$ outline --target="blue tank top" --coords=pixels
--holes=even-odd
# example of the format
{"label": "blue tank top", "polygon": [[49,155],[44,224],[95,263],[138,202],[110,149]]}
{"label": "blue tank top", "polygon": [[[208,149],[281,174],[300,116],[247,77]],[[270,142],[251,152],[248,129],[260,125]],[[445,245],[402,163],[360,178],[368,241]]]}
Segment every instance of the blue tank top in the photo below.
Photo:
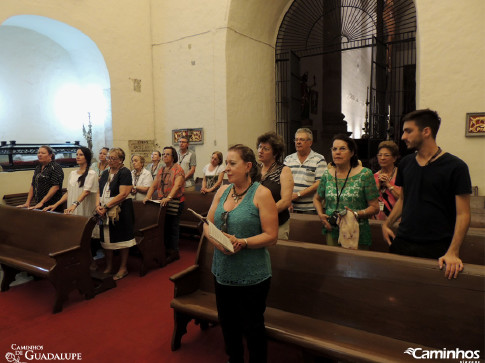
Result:
{"label": "blue tank top", "polygon": [[[212,267],[212,271],[218,283],[223,285],[240,286],[252,285],[257,284],[271,277],[271,265],[269,251],[264,247],[257,249],[243,249],[233,255],[225,255],[217,249],[214,250]],[[227,218],[227,233],[234,235],[238,238],[248,238],[262,233],[259,213],[259,209],[255,206],[253,201],[255,193],[260,184],[256,181],[249,189],[246,195],[237,207],[228,213]],[[232,188],[232,184],[230,184],[223,193],[214,215],[214,224],[220,229],[223,223],[223,219],[222,215],[225,211],[223,206]]]}

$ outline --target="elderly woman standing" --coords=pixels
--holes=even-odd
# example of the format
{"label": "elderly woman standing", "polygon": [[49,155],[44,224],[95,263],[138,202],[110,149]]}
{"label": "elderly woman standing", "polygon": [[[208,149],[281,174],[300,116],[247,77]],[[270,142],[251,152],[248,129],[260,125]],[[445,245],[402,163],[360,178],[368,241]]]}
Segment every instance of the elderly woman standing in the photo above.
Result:
{"label": "elderly woman standing", "polygon": [[[371,242],[371,233],[368,219],[378,213],[378,193],[371,170],[360,166],[357,155],[357,147],[354,140],[344,134],[338,134],[333,139],[333,144],[331,149],[334,168],[325,171],[320,181],[317,191],[314,196],[313,203],[324,226],[323,233],[327,235],[327,245],[338,245],[339,229],[333,217],[338,213],[342,213],[345,209],[348,213],[353,213],[359,224],[359,249],[369,249]],[[326,210],[324,214],[322,204],[323,199],[326,204]]]}
{"label": "elderly woman standing", "polygon": [[209,236],[208,225],[204,223],[204,232],[209,241],[215,245],[212,269],[215,279],[215,291],[218,314],[225,342],[225,348],[231,362],[244,362],[243,335],[246,339],[250,362],[266,362],[267,354],[267,345],[264,322],[264,312],[266,308],[266,298],[269,291],[272,272],[269,253],[266,247],[276,244],[278,232],[278,212],[270,191],[257,182],[260,178],[259,169],[253,151],[246,146],[239,144],[229,148],[226,159],[226,173],[231,184],[221,186],[215,196],[207,217],[212,222],[229,237],[234,247],[234,253],[228,252]]}
{"label": "elderly woman standing", "polygon": [[113,278],[115,280],[121,279],[128,274],[127,265],[128,256],[130,247],[136,244],[134,236],[134,214],[132,200],[129,196],[132,188],[132,180],[130,170],[123,165],[125,158],[125,152],[120,148],[113,148],[109,150],[108,159],[109,169],[103,172],[99,181],[99,191],[97,195],[97,205],[96,210],[99,216],[104,219],[100,234],[102,247],[105,249],[106,261],[106,266],[105,273],[111,273],[113,265],[113,250],[120,249],[121,259],[120,268]]}
{"label": "elderly woman standing", "polygon": [[150,187],[153,182],[153,178],[150,172],[144,168],[145,162],[145,158],[140,155],[132,155],[131,161],[133,166],[132,175],[133,188],[132,186],[131,194],[135,200],[141,201],[145,198],[146,194]]}
{"label": "elderly woman standing", "polygon": [[[47,207],[56,203],[62,198],[62,186],[64,177],[64,173],[61,166],[54,161],[54,156],[53,149],[46,145],[39,147],[37,155],[39,163],[35,168],[26,203],[17,207],[23,208],[38,209]],[[36,204],[32,208],[30,205],[32,198]],[[55,211],[62,212],[61,205]]]}
{"label": "elderly woman standing", "polygon": [[279,225],[278,234],[278,239],[288,239],[289,235],[290,214],[288,209],[291,205],[294,182],[290,168],[282,164],[279,160],[283,153],[284,149],[284,140],[274,132],[268,132],[258,137],[257,141],[258,153],[258,158],[262,166],[261,172],[262,176],[261,180],[261,184],[270,190],[278,210],[278,221]]}
{"label": "elderly woman standing", "polygon": [[223,160],[223,156],[220,151],[216,151],[212,153],[211,162],[204,167],[203,170],[204,177],[202,182],[201,193],[204,194],[216,191],[222,183],[224,174],[224,170],[225,168],[222,164]]}
{"label": "elderly woman standing", "polygon": [[144,200],[144,203],[152,198],[153,193],[157,188],[161,206],[167,206],[165,219],[164,238],[167,255],[166,264],[180,258],[179,253],[179,228],[180,216],[182,212],[184,204],[184,194],[185,176],[184,171],[178,163],[177,165],[178,157],[176,150],[170,146],[163,149],[163,161],[165,165],[158,173],[156,178],[153,182]]}
{"label": "elderly woman standing", "polygon": [[377,158],[381,169],[373,175],[374,176],[379,193],[379,205],[380,209],[379,213],[374,217],[379,220],[386,220],[399,197],[401,192],[401,188],[395,185],[395,181],[397,173],[397,169],[396,162],[399,155],[399,150],[397,145],[392,141],[384,141],[379,144]]}

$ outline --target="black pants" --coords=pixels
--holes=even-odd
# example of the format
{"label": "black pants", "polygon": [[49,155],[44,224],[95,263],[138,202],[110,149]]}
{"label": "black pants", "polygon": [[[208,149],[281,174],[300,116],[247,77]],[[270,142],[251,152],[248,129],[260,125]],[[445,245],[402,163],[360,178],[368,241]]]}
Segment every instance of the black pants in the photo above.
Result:
{"label": "black pants", "polygon": [[424,258],[437,259],[443,256],[447,251],[450,245],[450,241],[442,241],[423,243],[418,243],[410,242],[398,237],[396,237],[393,241],[390,247],[390,252],[396,254],[414,257],[420,257]]}
{"label": "black pants", "polygon": [[216,298],[219,320],[221,325],[225,343],[225,348],[231,363],[244,363],[244,355],[243,336],[245,337],[249,353],[249,362],[254,363],[267,362],[267,343],[264,322],[264,314],[266,307],[266,300],[270,286],[270,277],[268,279],[256,285],[246,286],[232,286],[222,285],[215,282],[215,288]]}

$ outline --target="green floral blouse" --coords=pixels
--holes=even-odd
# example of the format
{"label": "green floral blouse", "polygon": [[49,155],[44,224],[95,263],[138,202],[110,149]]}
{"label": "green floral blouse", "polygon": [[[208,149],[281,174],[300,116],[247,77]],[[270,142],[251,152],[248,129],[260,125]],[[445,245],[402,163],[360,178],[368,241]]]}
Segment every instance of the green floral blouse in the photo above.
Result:
{"label": "green floral blouse", "polygon": [[[340,197],[338,209],[340,212],[347,207],[355,211],[363,210],[368,207],[368,201],[378,198],[379,194],[376,185],[373,174],[368,168],[363,168],[361,172],[356,175],[349,177]],[[320,182],[317,192],[320,197],[325,200],[326,211],[325,214],[330,215],[336,210],[337,204],[337,192],[335,182],[335,168],[331,172],[326,170],[322,176]],[[371,233],[368,219],[359,219],[359,245],[371,245]],[[334,239],[337,240],[339,234],[338,227],[333,227],[331,232]],[[345,178],[337,178],[339,194],[344,184]],[[321,233],[325,234],[328,233],[324,227]]]}

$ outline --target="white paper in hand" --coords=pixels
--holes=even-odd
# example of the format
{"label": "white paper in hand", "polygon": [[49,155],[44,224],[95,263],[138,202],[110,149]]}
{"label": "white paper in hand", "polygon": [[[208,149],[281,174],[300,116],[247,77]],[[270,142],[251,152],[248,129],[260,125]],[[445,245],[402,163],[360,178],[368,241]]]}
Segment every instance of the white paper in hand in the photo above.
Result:
{"label": "white paper in hand", "polygon": [[229,238],[212,223],[212,222],[208,221],[209,227],[209,231],[210,237],[214,239],[215,240],[227,250],[233,253],[234,253],[234,249],[232,244]]}
{"label": "white paper in hand", "polygon": [[201,215],[193,210],[189,208],[187,210],[191,212],[198,218],[203,222],[208,224],[209,226],[209,236],[215,240],[217,242],[225,249],[230,252],[234,253],[234,249],[230,239],[211,222]]}

